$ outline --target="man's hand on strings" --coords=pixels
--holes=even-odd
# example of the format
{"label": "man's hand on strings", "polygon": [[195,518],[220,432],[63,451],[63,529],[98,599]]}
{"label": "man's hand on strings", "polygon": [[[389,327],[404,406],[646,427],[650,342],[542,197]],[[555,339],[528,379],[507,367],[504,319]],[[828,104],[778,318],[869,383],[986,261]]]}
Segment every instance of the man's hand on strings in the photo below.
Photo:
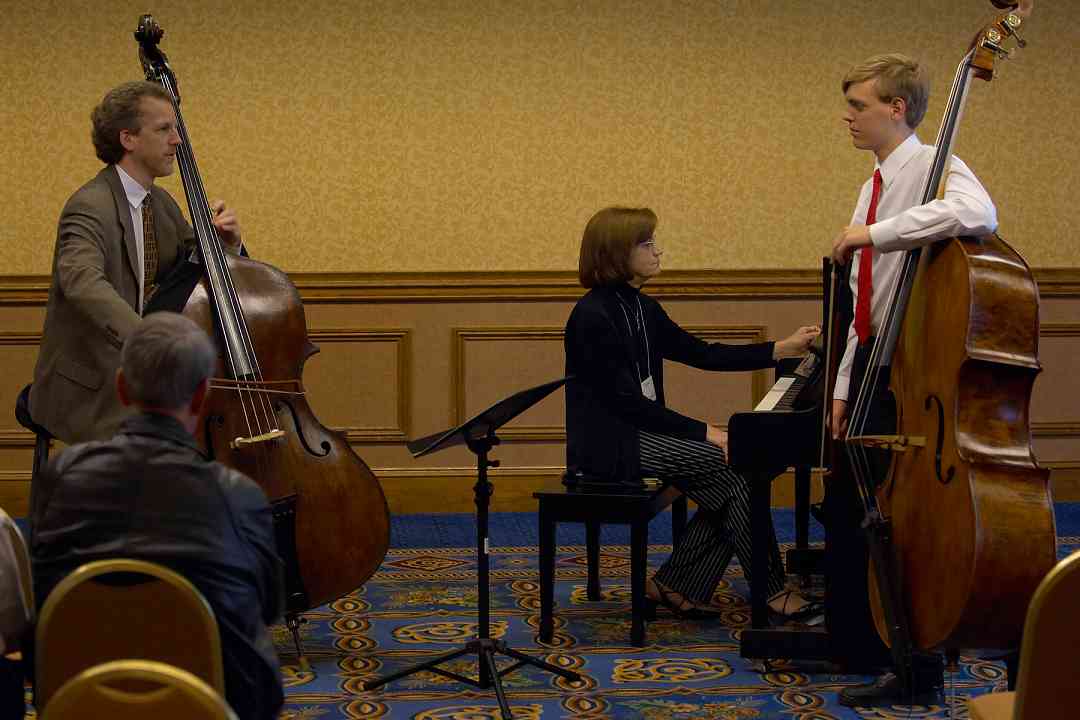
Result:
{"label": "man's hand on strings", "polygon": [[224,243],[234,248],[239,248],[242,242],[239,223],[235,211],[226,207],[224,201],[218,200],[211,203],[212,221]]}

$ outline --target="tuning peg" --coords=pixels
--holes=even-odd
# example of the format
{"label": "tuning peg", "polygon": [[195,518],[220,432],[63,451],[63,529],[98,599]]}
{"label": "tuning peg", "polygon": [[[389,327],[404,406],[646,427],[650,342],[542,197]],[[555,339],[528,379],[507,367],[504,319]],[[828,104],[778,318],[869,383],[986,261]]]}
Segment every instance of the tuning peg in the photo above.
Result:
{"label": "tuning peg", "polygon": [[990,31],[982,44],[984,48],[994,53],[1000,59],[1010,59],[1010,52],[998,43],[1000,39],[1000,34],[995,31]]}
{"label": "tuning peg", "polygon": [[1009,14],[1005,19],[1003,27],[1008,34],[1016,39],[1018,47],[1025,48],[1027,44],[1025,40],[1020,35],[1018,30],[1023,21],[1017,14]]}

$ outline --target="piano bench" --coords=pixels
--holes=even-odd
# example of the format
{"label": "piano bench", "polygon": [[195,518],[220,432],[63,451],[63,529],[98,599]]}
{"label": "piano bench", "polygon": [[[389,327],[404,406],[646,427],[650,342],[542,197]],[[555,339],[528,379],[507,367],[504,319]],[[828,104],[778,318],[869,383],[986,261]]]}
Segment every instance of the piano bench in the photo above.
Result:
{"label": "piano bench", "polygon": [[593,601],[601,599],[599,577],[600,527],[606,524],[626,524],[631,528],[631,590],[632,608],[631,641],[634,646],[643,647],[645,637],[645,588],[649,521],[668,506],[672,507],[673,542],[677,542],[685,528],[687,515],[687,499],[676,487],[648,488],[599,487],[591,485],[534,492],[533,496],[538,500],[540,585],[541,609],[538,641],[546,643],[552,642],[554,627],[553,620],[556,540],[556,527],[559,522],[585,523],[587,542],[587,598]]}

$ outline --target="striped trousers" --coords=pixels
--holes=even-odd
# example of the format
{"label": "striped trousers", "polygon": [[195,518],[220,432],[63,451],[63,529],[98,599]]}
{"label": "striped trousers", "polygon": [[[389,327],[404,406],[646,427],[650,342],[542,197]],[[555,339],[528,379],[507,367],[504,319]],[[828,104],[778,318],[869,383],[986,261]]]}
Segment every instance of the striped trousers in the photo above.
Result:
{"label": "striped trousers", "polygon": [[[748,481],[728,466],[723,449],[704,441],[690,441],[639,430],[641,468],[644,476],[657,478],[678,488],[699,506],[672,554],[655,574],[657,581],[697,603],[709,603],[734,554],[738,556],[748,583],[751,573],[750,487]],[[784,589],[785,575],[774,530],[770,528],[770,547],[758,549],[769,554],[769,597]]]}

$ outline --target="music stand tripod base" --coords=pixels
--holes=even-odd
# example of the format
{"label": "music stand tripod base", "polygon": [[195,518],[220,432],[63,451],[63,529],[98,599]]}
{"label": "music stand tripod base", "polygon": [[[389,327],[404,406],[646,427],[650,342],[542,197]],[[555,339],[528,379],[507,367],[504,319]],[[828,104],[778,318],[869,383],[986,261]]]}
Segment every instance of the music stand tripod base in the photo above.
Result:
{"label": "music stand tripod base", "polygon": [[[581,682],[581,676],[577,673],[532,657],[509,647],[503,641],[490,638],[490,603],[488,537],[488,508],[493,489],[487,474],[488,467],[498,467],[499,463],[488,459],[488,451],[500,442],[494,431],[564,384],[565,378],[520,392],[499,402],[457,428],[411,442],[408,447],[415,457],[458,444],[465,444],[477,457],[477,482],[474,486],[474,500],[476,505],[478,577],[478,637],[458,649],[425,662],[377,679],[364,682],[362,688],[369,691],[412,674],[427,671],[481,689],[494,688],[502,716],[506,720],[512,720],[512,715],[501,682],[502,676],[527,665],[558,675],[570,681]],[[478,663],[478,678],[474,679],[438,666],[462,656],[476,654]],[[504,655],[517,661],[501,670],[496,666],[495,655]]]}

